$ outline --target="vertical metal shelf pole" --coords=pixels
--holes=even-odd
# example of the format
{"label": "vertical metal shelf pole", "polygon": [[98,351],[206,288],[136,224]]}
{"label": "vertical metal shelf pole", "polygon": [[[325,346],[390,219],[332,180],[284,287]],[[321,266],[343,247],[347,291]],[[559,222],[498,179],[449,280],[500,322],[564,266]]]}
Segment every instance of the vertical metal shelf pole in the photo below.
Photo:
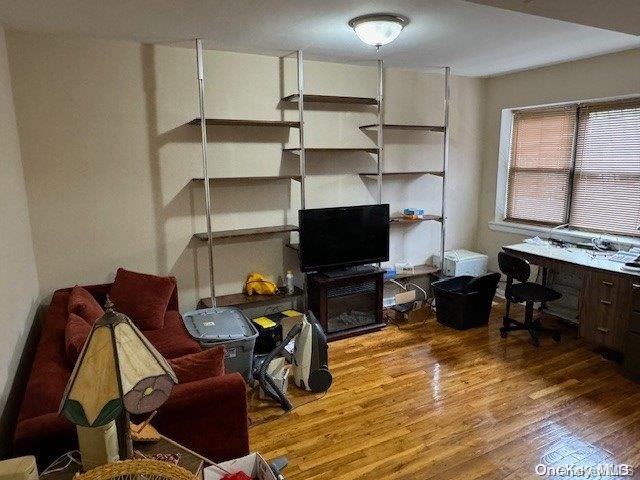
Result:
{"label": "vertical metal shelf pole", "polygon": [[441,231],[440,254],[440,273],[443,274],[444,264],[445,242],[447,213],[446,206],[446,191],[448,172],[449,150],[450,137],[449,122],[450,92],[450,67],[445,67],[444,82],[444,133],[443,156],[443,171],[441,209]]}
{"label": "vertical metal shelf pole", "polygon": [[[304,75],[303,50],[297,50],[296,58],[297,62],[297,75],[298,97],[299,129],[299,169],[301,190],[300,209],[306,209],[306,159],[305,152],[304,129]],[[307,275],[304,271],[302,274],[303,292],[303,309],[305,314],[308,308],[307,289]]]}
{"label": "vertical metal shelf pole", "polygon": [[303,54],[302,50],[298,50],[296,55],[297,61],[297,74],[298,94],[299,102],[298,100],[299,126],[299,146],[300,150],[299,155],[299,171],[301,178],[301,209],[305,209],[306,201],[305,197],[306,193],[305,183],[306,179],[306,161],[305,154],[304,131],[304,82],[303,59]]}
{"label": "vertical metal shelf pole", "polygon": [[378,148],[377,163],[377,197],[378,204],[382,204],[382,176],[384,164],[384,140],[383,135],[384,113],[384,69],[383,60],[379,59],[377,62],[377,95],[378,109],[377,144]]}
{"label": "vertical metal shelf pole", "polygon": [[201,39],[196,39],[197,72],[199,93],[199,101],[201,132],[202,152],[202,157],[205,203],[205,207],[207,234],[208,260],[209,272],[210,289],[211,307],[217,307],[215,295],[214,276],[213,251],[211,212],[210,179],[208,171],[207,146],[207,132],[204,97],[204,86],[205,88],[203,57],[202,43]]}

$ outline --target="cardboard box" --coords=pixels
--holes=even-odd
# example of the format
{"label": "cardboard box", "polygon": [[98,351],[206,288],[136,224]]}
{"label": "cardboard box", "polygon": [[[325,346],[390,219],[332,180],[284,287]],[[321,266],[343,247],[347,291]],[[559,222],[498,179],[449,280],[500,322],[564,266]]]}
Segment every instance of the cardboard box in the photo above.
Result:
{"label": "cardboard box", "polygon": [[[258,453],[252,453],[247,456],[220,463],[219,465],[230,473],[237,473],[241,471],[248,475],[255,480],[277,480],[277,478],[263,457]],[[214,466],[210,466],[204,469],[204,480],[221,480],[226,474]]]}

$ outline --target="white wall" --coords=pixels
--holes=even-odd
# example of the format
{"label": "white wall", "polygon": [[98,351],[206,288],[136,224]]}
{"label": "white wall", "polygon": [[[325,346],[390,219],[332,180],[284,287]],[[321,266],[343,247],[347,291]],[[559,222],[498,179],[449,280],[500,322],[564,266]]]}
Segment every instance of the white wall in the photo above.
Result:
{"label": "white wall", "polygon": [[[198,298],[207,294],[206,248],[191,239],[192,233],[204,230],[202,186],[189,181],[201,173],[199,128],[183,126],[198,113],[194,50],[188,49],[13,31],[7,34],[37,262],[43,295],[68,285],[110,281],[117,266],[154,273],[175,275],[179,281],[182,310],[193,308]],[[206,51],[206,108],[210,117],[261,119],[297,119],[296,107],[278,108],[280,96],[295,92],[295,63],[265,56]],[[448,247],[475,246],[476,206],[479,197],[481,80],[453,77],[452,88],[451,208]],[[282,146],[297,145],[297,130],[224,128],[210,129],[210,159],[214,176],[276,175],[296,172],[298,157],[282,154]],[[297,222],[298,183],[286,181],[274,184],[245,182],[213,188],[214,225],[217,230]],[[372,155],[308,156],[308,207],[370,203],[375,199],[375,184],[353,173],[376,170]],[[247,272],[257,270],[276,277],[296,262],[294,254],[283,247],[282,237],[252,241],[230,241],[215,247],[216,282],[219,293],[239,292]],[[387,74],[387,122],[442,123],[442,77],[391,69]],[[372,107],[360,107],[344,112],[330,106],[310,106],[305,114],[307,147],[373,146],[375,139],[357,128],[376,119]],[[305,61],[305,90],[310,93],[376,96],[376,68]],[[387,169],[439,168],[441,160],[441,133],[387,132]],[[425,223],[416,227],[393,227],[392,259],[425,263],[438,248],[438,225]],[[395,210],[408,205],[439,209],[440,179],[426,177],[409,181],[394,180],[385,186],[384,195]]]}
{"label": "white wall", "polygon": [[525,236],[489,230],[488,223],[494,219],[500,130],[500,115],[502,109],[524,106],[634,94],[640,95],[640,49],[636,49],[528,71],[486,79],[486,93],[483,119],[482,176],[482,185],[478,221],[478,250],[490,254],[490,267],[497,270],[497,254],[503,245],[520,242]]}
{"label": "white wall", "polygon": [[[0,26],[0,293],[0,413],[4,412],[11,387],[30,328],[33,322],[38,298],[38,280],[27,206],[27,200],[10,79],[4,30]],[[5,435],[10,427],[3,420],[0,424],[0,453],[4,448]]]}

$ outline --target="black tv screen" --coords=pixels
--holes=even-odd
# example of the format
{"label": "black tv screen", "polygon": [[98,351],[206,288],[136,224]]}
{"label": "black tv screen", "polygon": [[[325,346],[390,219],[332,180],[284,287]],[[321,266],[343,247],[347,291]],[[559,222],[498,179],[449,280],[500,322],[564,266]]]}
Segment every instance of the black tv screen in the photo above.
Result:
{"label": "black tv screen", "polygon": [[372,205],[299,210],[300,264],[302,272],[335,269],[350,266],[386,261],[389,259],[389,204]]}

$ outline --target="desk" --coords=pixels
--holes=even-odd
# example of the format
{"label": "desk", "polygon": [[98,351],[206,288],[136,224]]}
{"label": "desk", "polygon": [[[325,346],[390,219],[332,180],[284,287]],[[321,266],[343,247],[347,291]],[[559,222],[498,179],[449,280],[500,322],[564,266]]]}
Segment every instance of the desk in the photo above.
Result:
{"label": "desk", "polygon": [[[595,344],[625,353],[625,366],[640,371],[640,274],[622,270],[622,264],[608,260],[607,255],[599,252],[588,251],[583,249],[521,243],[502,247],[505,252],[524,259],[545,269],[560,270],[570,268],[579,272],[582,278],[582,283],[579,300],[579,310],[580,336]],[[546,276],[543,269],[543,283]]]}

